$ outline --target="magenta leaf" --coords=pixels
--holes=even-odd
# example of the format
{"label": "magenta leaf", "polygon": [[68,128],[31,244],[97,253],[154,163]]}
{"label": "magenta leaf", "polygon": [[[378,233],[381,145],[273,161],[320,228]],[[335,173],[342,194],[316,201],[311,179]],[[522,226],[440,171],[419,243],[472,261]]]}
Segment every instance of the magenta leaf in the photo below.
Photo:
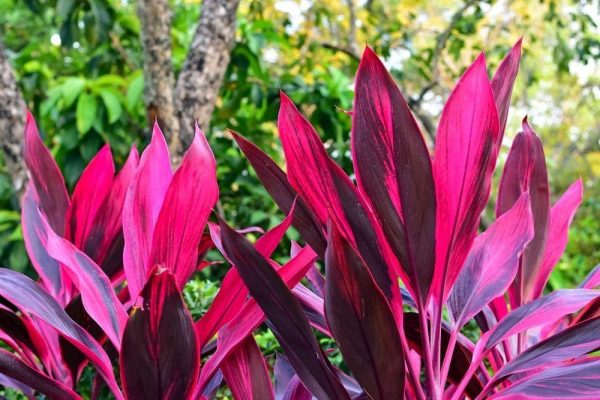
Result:
{"label": "magenta leaf", "polygon": [[393,269],[388,266],[396,262],[395,257],[383,251],[379,240],[383,234],[367,204],[345,173],[328,155],[317,133],[307,119],[303,117],[288,97],[281,92],[281,104],[278,121],[279,130],[288,168],[288,178],[292,184],[311,207],[321,222],[326,223],[330,216],[339,228],[345,238],[351,242],[365,262],[379,287],[390,302],[395,315],[401,314],[401,300]]}
{"label": "magenta leaf", "polygon": [[502,61],[497,69],[491,82],[491,86],[493,93],[498,113],[499,121],[499,133],[497,141],[497,149],[499,149],[503,138],[506,125],[512,92],[514,84],[518,71],[521,54],[522,39],[519,39],[508,54]]}
{"label": "magenta leaf", "polygon": [[522,257],[521,266],[510,293],[512,306],[518,306],[532,299],[548,234],[548,229],[550,206],[548,179],[542,143],[524,119],[523,124],[523,132],[518,134],[514,140],[506,162],[500,184],[496,212],[498,217],[510,209],[524,191],[529,191],[534,224],[534,237],[528,245]]}
{"label": "magenta leaf", "polygon": [[218,197],[218,188],[216,178],[216,166],[213,154],[203,133],[197,126],[194,140],[185,155],[180,166],[173,177],[166,192],[163,204],[158,217],[152,239],[152,249],[148,266],[159,265],[169,269],[174,275],[178,286],[181,290],[195,269],[198,256],[198,248],[206,222]]}
{"label": "magenta leaf", "polygon": [[[421,305],[426,305],[433,276],[435,261],[435,218],[436,200],[430,155],[418,126],[399,89],[377,56],[370,48],[366,47],[356,75],[352,138],[353,159],[359,187],[367,196],[382,222],[382,227],[391,246],[398,254],[407,253],[400,260]],[[409,216],[402,221],[401,215]]]}
{"label": "magenta leaf", "polygon": [[481,213],[484,208],[489,196],[492,175],[496,160],[494,148],[499,134],[498,117],[490,83],[487,75],[485,58],[482,53],[477,59],[464,73],[449,98],[443,110],[438,128],[433,166],[433,171],[436,187],[437,210],[436,227],[436,254],[435,283],[437,304],[442,304],[456,279],[476,235]]}
{"label": "magenta leaf", "polygon": [[329,398],[344,399],[349,398],[347,393],[333,372],[329,363],[318,345],[300,305],[279,275],[248,241],[241,235],[232,229],[225,223],[221,221],[221,228],[224,249],[235,265],[253,297],[260,306],[269,320],[269,326],[277,338],[301,380],[317,398]]}
{"label": "magenta leaf", "polygon": [[193,326],[193,321],[177,288],[174,275],[167,270],[160,272],[152,273],[140,294],[143,299],[142,306],[134,309],[125,328],[120,356],[121,378],[127,399],[132,400],[140,399],[173,400],[188,399],[194,387],[200,366],[199,350]]}
{"label": "magenta leaf", "polygon": [[46,216],[53,230],[60,235],[64,235],[66,214],[70,203],[69,198],[63,177],[49,150],[44,145],[41,139],[33,116],[27,111],[27,119],[25,129],[24,159],[30,174],[32,183],[40,203],[40,207]]}
{"label": "magenta leaf", "polygon": [[502,296],[513,280],[517,272],[519,263],[519,257],[525,246],[533,238],[533,229],[529,195],[526,191],[507,213],[503,215],[483,233],[476,238],[451,293],[448,302],[454,321],[456,329],[460,328],[486,306],[490,302],[497,297]]}
{"label": "magenta leaf", "polygon": [[600,392],[600,360],[594,360],[594,361],[568,365],[550,369],[526,378],[503,390],[490,398],[496,400],[518,400],[522,399],[533,400],[542,400],[557,399],[573,400],[577,399],[584,400],[593,400],[597,399]]}
{"label": "magenta leaf", "polygon": [[234,349],[221,365],[221,369],[234,398],[237,400],[265,400],[274,399],[274,393],[265,361],[257,344],[252,335],[249,335]]}
{"label": "magenta leaf", "polygon": [[57,400],[81,399],[81,397],[74,392],[67,386],[61,382],[46,375],[28,365],[18,358],[4,349],[0,349],[0,373],[1,373],[17,381],[22,383],[46,396],[50,399]]}
{"label": "magenta leaf", "polygon": [[547,245],[545,247],[535,285],[533,296],[535,299],[542,294],[551,273],[564,251],[567,244],[569,227],[582,200],[583,194],[583,185],[581,179],[579,179],[572,184],[550,210]]}
{"label": "magenta leaf", "polygon": [[388,302],[374,281],[363,262],[341,235],[334,225],[330,224],[328,238],[329,245],[326,254],[326,286],[325,309],[327,320],[333,336],[339,344],[345,362],[363,388],[372,399],[398,399],[404,397],[404,356],[397,324]]}
{"label": "magenta leaf", "polygon": [[109,145],[104,145],[83,171],[76,185],[71,198],[71,203],[67,212],[66,223],[65,237],[73,243],[80,249],[84,248],[85,242],[94,226],[94,220],[98,212],[111,190],[115,169]]}
{"label": "magenta leaf", "polygon": [[15,305],[21,310],[34,316],[47,323],[84,354],[96,367],[117,399],[123,398],[115,379],[110,361],[102,347],[84,330],[69,317],[55,300],[31,279],[17,272],[0,267],[0,295]]}
{"label": "magenta leaf", "polygon": [[123,264],[131,298],[134,302],[146,281],[150,267],[149,261],[154,229],[167,189],[172,178],[172,174],[168,150],[164,137],[157,124],[155,123],[151,142],[142,154],[138,168],[132,179],[126,195],[123,210],[123,225],[124,243]]}
{"label": "magenta leaf", "polygon": [[286,215],[290,212],[292,206],[296,200],[296,207],[294,213],[294,225],[302,236],[321,257],[324,257],[326,246],[326,242],[321,225],[314,214],[303,199],[298,196],[296,190],[291,186],[285,173],[272,159],[255,145],[235,132],[231,132],[238,145],[254,169],[258,177],[278,206]]}
{"label": "magenta leaf", "polygon": [[91,227],[81,249],[97,263],[109,277],[113,277],[116,272],[121,268],[123,263],[122,256],[123,249],[122,218],[123,207],[127,190],[139,163],[139,156],[137,150],[133,147],[130,152],[129,156],[122,168],[114,179],[109,193],[97,212]]}

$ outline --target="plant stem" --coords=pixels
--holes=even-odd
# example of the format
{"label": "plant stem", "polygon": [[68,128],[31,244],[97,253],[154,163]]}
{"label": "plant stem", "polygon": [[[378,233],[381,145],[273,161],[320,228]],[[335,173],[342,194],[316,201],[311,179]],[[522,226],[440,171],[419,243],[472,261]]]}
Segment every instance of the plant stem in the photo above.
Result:
{"label": "plant stem", "polygon": [[421,338],[424,355],[424,362],[426,374],[426,381],[428,388],[430,398],[435,400],[439,398],[433,365],[434,361],[432,357],[427,315],[424,307],[420,304],[418,305],[419,311],[419,318],[421,333]]}
{"label": "plant stem", "polygon": [[439,384],[443,387],[447,379],[450,367],[451,362],[456,344],[458,335],[458,329],[453,328],[450,333],[449,343],[448,344],[445,355],[444,355]]}
{"label": "plant stem", "polygon": [[425,400],[426,398],[424,391],[420,382],[420,373],[419,369],[417,369],[409,355],[410,350],[404,334],[401,335],[401,340],[407,366],[409,370],[409,378],[416,394],[420,400]]}

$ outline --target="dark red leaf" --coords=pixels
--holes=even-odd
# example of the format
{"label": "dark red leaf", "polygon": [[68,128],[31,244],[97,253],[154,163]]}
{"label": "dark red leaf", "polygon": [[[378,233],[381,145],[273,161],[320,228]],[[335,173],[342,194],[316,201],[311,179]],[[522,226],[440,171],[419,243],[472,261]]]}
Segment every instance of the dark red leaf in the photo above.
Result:
{"label": "dark red leaf", "polygon": [[329,224],[328,245],[326,256],[326,287],[325,308],[327,320],[334,337],[339,344],[345,362],[358,381],[372,399],[399,399],[404,397],[404,357],[398,327],[387,300],[375,283],[363,262],[333,224]]}
{"label": "dark red leaf", "polygon": [[317,398],[322,399],[332,398],[339,399],[349,398],[347,393],[333,372],[330,365],[318,345],[300,305],[284,282],[277,273],[249,242],[240,234],[236,232],[225,223],[221,221],[221,227],[224,249],[235,265],[253,297],[260,306],[269,320],[269,325],[291,362],[299,376],[304,383]]}
{"label": "dark red leaf", "polygon": [[[366,196],[377,213],[390,244],[398,254],[406,253],[405,258],[400,260],[406,274],[420,304],[426,305],[433,276],[435,261],[435,218],[436,200],[430,155],[418,126],[399,89],[377,56],[370,48],[366,47],[356,75],[352,136],[353,159],[359,187]],[[402,215],[406,216],[402,222]]]}
{"label": "dark red leaf", "polygon": [[[265,188],[269,193],[282,211],[287,215],[290,211],[293,204],[298,195],[296,191],[290,184],[284,171],[265,153],[252,143],[237,133],[231,132],[238,145],[249,161]],[[302,236],[321,257],[324,257],[326,246],[326,242],[321,225],[311,210],[302,198],[298,198],[296,207],[294,213],[294,225]]]}
{"label": "dark red leaf", "polygon": [[198,375],[200,363],[199,357],[200,351],[198,347],[192,319],[176,285],[174,276],[168,271],[152,273],[140,295],[143,299],[142,307],[134,309],[125,328],[120,356],[121,378],[125,394],[129,400],[141,399],[172,400],[187,399],[193,389]]}

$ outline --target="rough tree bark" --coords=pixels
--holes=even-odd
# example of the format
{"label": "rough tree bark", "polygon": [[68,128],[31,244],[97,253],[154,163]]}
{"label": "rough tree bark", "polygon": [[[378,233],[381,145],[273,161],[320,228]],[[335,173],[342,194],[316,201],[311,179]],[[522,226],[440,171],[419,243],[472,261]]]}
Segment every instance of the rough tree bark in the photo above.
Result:
{"label": "rough tree bark", "polygon": [[150,128],[156,119],[167,137],[171,139],[179,136],[179,120],[175,112],[173,90],[174,92],[175,81],[172,63],[171,23],[171,11],[167,0],[138,0],[137,13],[141,23],[141,39],[143,51],[144,87],[144,98],[146,106],[148,121]]}
{"label": "rough tree bark", "polygon": [[19,197],[23,193],[27,179],[27,172],[22,157],[23,134],[25,118],[25,104],[18,87],[9,61],[4,49],[2,42],[0,40],[0,146],[3,152],[5,162],[7,170],[11,177],[15,191]]}
{"label": "rough tree bark", "polygon": [[195,118],[201,128],[207,130],[230,58],[230,52],[235,39],[236,23],[236,16],[239,0],[203,0],[201,8],[201,15],[183,69],[178,77],[175,92],[175,107],[179,118],[180,128],[179,142],[171,142],[171,147],[178,149],[179,153],[189,146],[193,138],[193,127]]}

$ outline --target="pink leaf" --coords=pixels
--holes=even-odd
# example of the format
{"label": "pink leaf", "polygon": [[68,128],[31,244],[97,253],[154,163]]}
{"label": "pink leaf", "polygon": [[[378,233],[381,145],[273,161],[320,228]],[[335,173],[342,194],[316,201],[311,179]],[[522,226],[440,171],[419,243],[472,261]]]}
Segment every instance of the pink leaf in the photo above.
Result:
{"label": "pink leaf", "polygon": [[178,286],[181,290],[195,269],[198,255],[198,248],[206,222],[218,198],[218,188],[216,178],[216,162],[204,135],[196,126],[196,135],[181,164],[173,177],[165,194],[164,201],[157,220],[152,240],[152,250],[147,267],[151,268],[155,265],[159,265],[171,271],[175,276]]}
{"label": "pink leaf", "polygon": [[395,256],[390,253],[382,231],[374,215],[356,188],[345,173],[328,155],[313,127],[300,113],[289,98],[281,92],[281,105],[278,121],[279,130],[288,168],[288,178],[323,224],[331,217],[339,228],[344,237],[352,243],[365,262],[378,285],[390,302],[396,316],[401,315],[401,301],[394,269],[397,262]]}
{"label": "pink leaf", "polygon": [[67,223],[64,237],[76,245],[78,248],[83,249],[86,241],[94,227],[94,220],[98,211],[111,191],[115,170],[112,156],[109,145],[105,145],[96,155],[86,167],[80,177],[75,187],[71,200],[71,204],[67,212]]}
{"label": "pink leaf", "polygon": [[122,334],[128,317],[125,309],[117,297],[109,279],[97,264],[70,242],[54,233],[49,225],[45,224],[46,232],[48,236],[47,249],[49,254],[62,264],[79,291],[86,311],[102,329],[117,350],[120,350]]}
{"label": "pink leaf", "polygon": [[[127,160],[113,181],[112,186],[108,195],[96,214],[92,226],[86,238],[82,250],[94,260],[105,272],[110,278],[114,275],[118,269],[122,267],[122,219],[123,207],[127,190],[139,163],[139,154],[133,146]],[[109,257],[115,253],[120,254],[116,261],[115,257]]]}
{"label": "pink leaf", "polygon": [[535,288],[532,297],[536,298],[541,295],[551,273],[564,251],[567,245],[569,227],[582,200],[583,192],[583,185],[580,178],[567,189],[563,195],[550,210],[547,245],[545,247],[540,266],[539,273],[536,278]]}
{"label": "pink leaf", "polygon": [[482,53],[477,59],[464,73],[449,98],[442,113],[438,129],[433,167],[433,171],[436,187],[437,208],[436,229],[436,254],[435,283],[437,303],[442,305],[458,274],[476,235],[481,213],[489,197],[491,180],[496,160],[494,148],[499,134],[498,116],[487,73],[484,55]]}
{"label": "pink leaf", "polygon": [[168,187],[172,177],[168,148],[160,128],[155,124],[151,142],[142,154],[138,168],[132,179],[126,195],[123,210],[123,231],[125,240],[123,259],[125,273],[131,298],[134,302],[145,283],[148,275],[149,261],[154,229]]}
{"label": "pink leaf", "polygon": [[518,134],[514,141],[507,159],[500,184],[496,212],[498,216],[510,209],[524,191],[529,191],[534,222],[534,237],[527,247],[522,257],[521,266],[510,292],[511,304],[517,306],[525,303],[533,298],[534,286],[539,275],[541,261],[547,238],[550,206],[548,180],[542,143],[524,118],[523,125],[523,132]]}
{"label": "pink leaf", "polygon": [[25,129],[25,136],[24,159],[30,174],[35,191],[40,202],[40,207],[46,216],[51,227],[60,235],[64,235],[66,213],[69,206],[69,198],[63,177],[49,150],[45,147],[39,135],[35,121],[31,113],[27,112],[27,119]]}
{"label": "pink leaf", "polygon": [[501,62],[491,82],[491,86],[499,116],[499,133],[497,143],[497,152],[501,145],[506,125],[513,87],[518,71],[521,54],[522,38],[518,40],[509,53]]}

